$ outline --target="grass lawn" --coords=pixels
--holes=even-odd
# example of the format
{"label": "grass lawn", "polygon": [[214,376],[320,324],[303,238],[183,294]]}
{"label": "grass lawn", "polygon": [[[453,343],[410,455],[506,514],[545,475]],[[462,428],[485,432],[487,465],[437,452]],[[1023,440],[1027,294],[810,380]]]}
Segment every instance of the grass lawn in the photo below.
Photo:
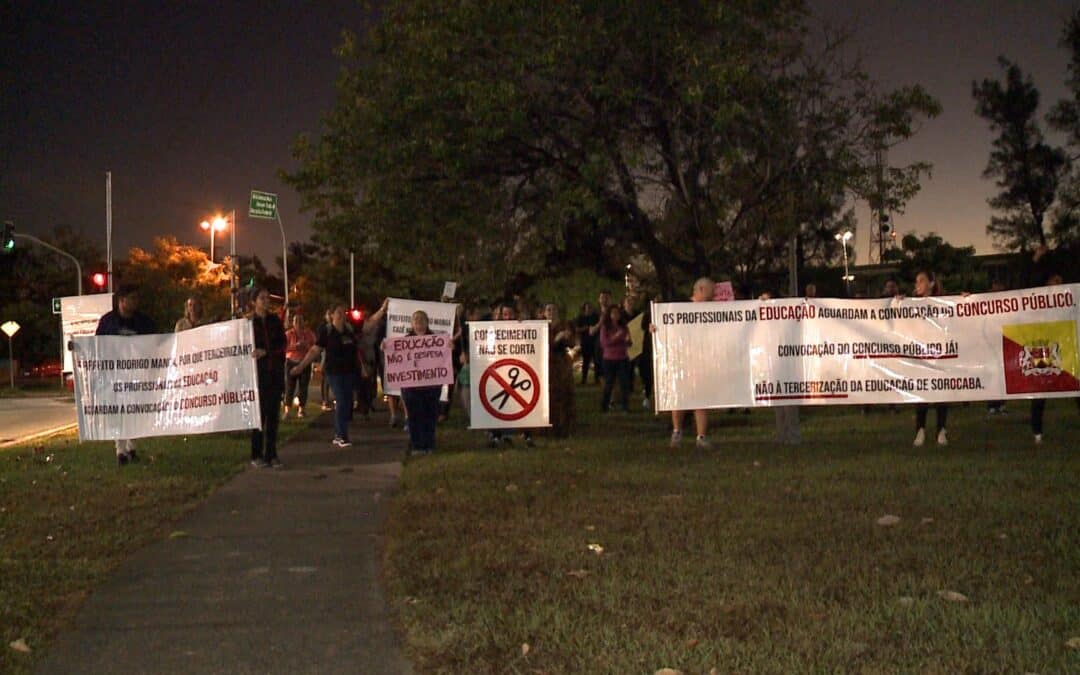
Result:
{"label": "grass lawn", "polygon": [[[1046,442],[1036,450],[1028,429],[1027,402],[1010,402],[1008,416],[986,419],[983,403],[950,408],[950,446],[912,448],[914,410],[804,409],[799,447],[776,445],[772,411],[711,415],[713,450],[695,451],[690,439],[677,451],[668,450],[668,418],[643,414],[599,416],[597,387],[577,389],[580,427],[570,440],[540,439],[538,449],[484,450],[482,433],[465,431],[460,415],[439,430],[440,453],[408,463],[389,518],[385,571],[389,596],[404,629],[407,652],[422,673],[653,673],[666,666],[687,673],[1028,673],[1080,672],[1080,415],[1072,399],[1048,403]],[[885,514],[901,518],[894,526],[877,524]]]}
{"label": "grass lawn", "polygon": [[[28,672],[45,645],[72,617],[89,591],[132,551],[169,533],[169,525],[204,499],[214,489],[243,468],[250,454],[249,435],[241,433],[148,439],[139,442],[140,463],[117,468],[114,444],[101,442],[79,444],[72,433],[45,441],[0,450],[0,672]],[[313,416],[300,423],[293,418],[281,426],[282,439],[305,427],[318,413],[313,405]],[[8,645],[21,638],[33,649],[29,655],[15,651]]]}

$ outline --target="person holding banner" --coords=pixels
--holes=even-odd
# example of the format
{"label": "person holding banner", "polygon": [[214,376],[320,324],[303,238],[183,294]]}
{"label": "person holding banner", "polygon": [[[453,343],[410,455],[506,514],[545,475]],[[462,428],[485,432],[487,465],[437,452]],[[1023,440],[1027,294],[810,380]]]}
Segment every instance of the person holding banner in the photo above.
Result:
{"label": "person holding banner", "polygon": [[[331,443],[340,448],[350,447],[348,427],[353,411],[353,389],[358,373],[357,358],[358,338],[346,320],[346,305],[339,303],[333,307],[330,323],[320,327],[316,342],[301,361],[288,372],[293,375],[298,375],[319,356],[325,353],[324,377],[328,378],[336,403],[334,413],[335,435]],[[362,330],[366,331],[375,330],[380,324],[388,306],[388,298],[382,304],[379,310],[368,318]]]}
{"label": "person holding banner", "polygon": [[581,351],[582,371],[581,385],[587,384],[590,367],[594,368],[594,381],[598,382],[600,378],[599,369],[600,364],[595,355],[597,338],[588,330],[599,322],[599,314],[593,311],[590,303],[584,302],[579,313],[575,320],[575,326]]}
{"label": "person holding banner", "polygon": [[269,312],[269,291],[265,288],[256,288],[252,294],[253,312],[251,316],[254,341],[253,355],[256,360],[257,381],[261,419],[261,429],[252,429],[251,448],[252,465],[260,468],[264,467],[281,468],[281,463],[277,455],[277,435],[279,423],[280,405],[284,383],[285,370],[286,334],[281,320],[276,314]]}
{"label": "person holding banner", "polygon": [[[149,317],[138,310],[138,288],[128,285],[120,285],[114,294],[114,309],[102,316],[98,323],[95,335],[122,335],[127,336],[156,334],[156,329],[153,322]],[[138,461],[135,443],[133,439],[119,439],[115,441],[117,462],[119,466]]]}
{"label": "person holding banner", "polygon": [[575,332],[573,326],[568,322],[560,320],[559,312],[556,305],[549,303],[544,306],[544,317],[549,323],[549,366],[548,371],[550,410],[550,419],[552,427],[552,434],[557,437],[567,437],[575,422],[575,400],[573,367],[568,351],[575,346]]}
{"label": "person holding banner", "polygon": [[[410,451],[417,454],[428,454],[434,451],[436,426],[440,411],[440,400],[441,386],[407,386],[402,384],[401,397],[407,411],[409,423]],[[417,310],[411,317],[411,327],[406,336],[422,336],[430,334],[428,316],[423,310]]]}
{"label": "person holding banner", "polygon": [[[714,299],[716,285],[714,281],[707,277],[702,277],[696,281],[693,287],[691,298],[691,302],[708,302]],[[711,445],[706,438],[708,418],[706,410],[702,409],[693,410],[696,434],[696,448],[701,449],[708,449]],[[682,440],[682,430],[683,418],[686,411],[678,411],[672,410],[672,423],[673,429],[670,444],[671,449],[677,448]],[[655,324],[651,324],[650,331],[655,331]]]}
{"label": "person holding banner", "polygon": [[[924,270],[917,272],[915,280],[915,296],[925,298],[940,295],[942,290],[932,271]],[[916,405],[916,435],[913,442],[913,447],[922,447],[925,442],[925,428],[928,416],[929,404],[921,403]],[[946,427],[948,408],[946,403],[935,403],[937,432],[936,441],[939,446],[946,446],[948,442]]]}
{"label": "person holding banner", "polygon": [[179,332],[197,327],[204,324],[203,311],[201,300],[195,296],[191,296],[186,299],[184,314],[176,323],[174,327],[174,332]]}

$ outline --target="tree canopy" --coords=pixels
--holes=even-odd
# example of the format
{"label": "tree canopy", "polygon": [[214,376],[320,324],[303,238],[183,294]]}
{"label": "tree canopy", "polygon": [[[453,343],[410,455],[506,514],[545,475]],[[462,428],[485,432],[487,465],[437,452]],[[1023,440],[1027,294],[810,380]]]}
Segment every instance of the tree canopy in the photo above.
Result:
{"label": "tree canopy", "polygon": [[645,256],[664,294],[696,275],[719,274],[747,279],[775,271],[794,238],[804,255],[828,258],[837,254],[832,235],[854,198],[900,211],[929,165],[878,168],[881,151],[913,135],[923,119],[938,114],[939,104],[918,85],[882,93],[858,67],[845,61],[844,39],[828,29],[812,32],[804,3],[794,0],[656,3],[615,1],[474,3],[417,0],[392,2],[367,37],[347,36],[339,51],[345,66],[338,82],[338,99],[318,140],[300,138],[295,149],[301,167],[287,178],[300,192],[322,242],[361,254],[366,268],[417,294],[451,277],[482,294],[516,291],[539,278],[582,266],[617,271],[633,256]]}

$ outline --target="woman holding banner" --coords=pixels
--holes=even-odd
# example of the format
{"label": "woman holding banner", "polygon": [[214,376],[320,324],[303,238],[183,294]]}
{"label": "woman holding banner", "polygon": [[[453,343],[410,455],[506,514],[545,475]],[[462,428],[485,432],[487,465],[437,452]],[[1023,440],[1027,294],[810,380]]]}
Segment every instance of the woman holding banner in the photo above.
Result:
{"label": "woman holding banner", "polygon": [[[428,454],[435,450],[435,430],[440,411],[440,398],[441,386],[423,386],[406,388],[403,384],[401,392],[401,397],[408,413],[410,444],[410,451],[417,454]],[[406,336],[421,336],[430,334],[428,314],[419,309],[411,316],[411,329]]]}
{"label": "woman holding banner", "polygon": [[[708,302],[713,301],[716,293],[716,283],[708,277],[702,277],[696,281],[693,287],[691,298],[691,302]],[[706,437],[708,420],[706,409],[693,410],[696,434],[696,449],[707,449],[711,447]],[[670,444],[671,449],[678,448],[682,440],[682,429],[683,419],[686,411],[678,411],[672,410],[672,423],[673,429]],[[650,332],[655,331],[655,325],[650,325]]]}
{"label": "woman holding banner", "polygon": [[280,404],[284,382],[286,339],[284,327],[280,318],[275,314],[269,312],[269,291],[263,287],[254,290],[252,322],[254,341],[253,355],[256,360],[257,382],[262,428],[252,430],[252,464],[257,467],[281,468],[281,464],[276,451]]}
{"label": "woman holding banner", "polygon": [[[915,280],[915,296],[922,298],[932,297],[941,294],[941,288],[932,271],[924,270],[917,272]],[[922,447],[925,442],[925,428],[928,416],[929,404],[925,403],[916,404],[916,435],[913,442],[913,447]],[[946,403],[936,403],[935,407],[936,413],[936,426],[937,430],[936,441],[939,446],[946,446],[948,442],[946,429],[948,408]]]}
{"label": "woman holding banner", "polygon": [[[335,435],[331,443],[340,448],[350,447],[348,424],[352,417],[354,384],[358,375],[357,356],[358,340],[352,328],[346,321],[346,305],[339,303],[333,307],[330,323],[320,327],[315,343],[301,361],[289,371],[291,375],[297,376],[322,354],[326,354],[324,373],[336,401],[334,416]],[[376,313],[372,314],[365,323],[362,330],[366,332],[377,328],[386,313],[388,298]]]}

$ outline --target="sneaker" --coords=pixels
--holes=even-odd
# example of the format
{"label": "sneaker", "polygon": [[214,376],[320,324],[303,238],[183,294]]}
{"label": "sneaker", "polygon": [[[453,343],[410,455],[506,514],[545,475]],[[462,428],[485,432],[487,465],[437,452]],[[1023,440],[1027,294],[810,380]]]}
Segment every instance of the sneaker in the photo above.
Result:
{"label": "sneaker", "polygon": [[487,444],[490,449],[496,449],[498,446],[498,439],[492,435],[489,434],[488,438],[488,442]]}
{"label": "sneaker", "polygon": [[293,401],[293,405],[297,407],[298,407],[302,404],[300,404],[300,400],[298,396],[294,396]]}
{"label": "sneaker", "polygon": [[711,449],[712,446],[705,436],[700,435],[696,437],[695,445],[696,449],[703,450]]}
{"label": "sneaker", "polygon": [[332,410],[332,407],[328,404],[324,402],[320,406],[321,410],[324,411],[328,411]]}
{"label": "sneaker", "polygon": [[268,466],[273,469],[283,469],[283,463],[279,459],[275,457],[267,462]]}
{"label": "sneaker", "polygon": [[925,433],[924,429],[919,428],[917,432],[913,442],[913,447],[922,447],[925,442]]}
{"label": "sneaker", "polygon": [[937,445],[942,446],[948,446],[948,441],[946,429],[942,428],[938,433],[936,439]]}
{"label": "sneaker", "polygon": [[130,462],[135,463],[139,462],[140,458],[137,453],[136,450],[132,449],[127,452],[128,458]]}
{"label": "sneaker", "polygon": [[337,447],[343,448],[351,447],[351,443],[348,439],[335,438],[332,443]]}
{"label": "sneaker", "polygon": [[642,403],[642,407],[647,410],[651,408],[651,402],[650,398],[646,396],[646,397],[643,398]]}
{"label": "sneaker", "polygon": [[403,424],[402,427],[404,432],[408,433],[409,429],[409,424],[407,419]]}
{"label": "sneaker", "polygon": [[305,416],[305,414],[302,408],[297,410],[297,415],[295,416],[299,419],[303,419]]}
{"label": "sneaker", "polygon": [[1034,441],[1035,445],[1041,445],[1042,441],[1042,434],[1034,434]]}
{"label": "sneaker", "polygon": [[389,427],[393,428],[397,426],[397,421],[396,417],[392,415],[389,419]]}
{"label": "sneaker", "polygon": [[290,411],[289,406],[285,405],[287,406],[283,406],[282,410],[281,419],[284,420],[288,418],[289,412]]}
{"label": "sneaker", "polygon": [[251,466],[257,469],[267,468],[271,465],[263,459],[259,458],[260,459],[255,459],[250,462]]}
{"label": "sneaker", "polygon": [[527,435],[523,438],[525,438],[525,443],[526,447],[530,448],[534,448],[535,447],[535,443],[531,435]]}
{"label": "sneaker", "polygon": [[124,466],[128,464],[130,460],[129,454],[125,453],[118,453],[116,456],[118,466]]}
{"label": "sneaker", "polygon": [[676,448],[680,445],[682,438],[682,434],[680,430],[674,430],[671,435],[670,448]]}

